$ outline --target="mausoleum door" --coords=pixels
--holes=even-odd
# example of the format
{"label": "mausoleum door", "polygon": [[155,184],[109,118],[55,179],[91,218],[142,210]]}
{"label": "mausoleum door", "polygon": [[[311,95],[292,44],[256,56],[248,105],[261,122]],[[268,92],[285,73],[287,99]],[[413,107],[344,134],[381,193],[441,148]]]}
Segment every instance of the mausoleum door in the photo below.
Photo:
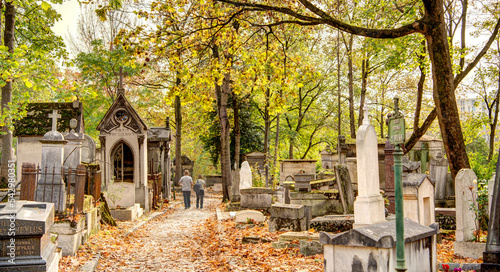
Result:
{"label": "mausoleum door", "polygon": [[134,182],[134,160],[132,151],[128,145],[124,142],[120,142],[114,149],[112,153],[113,169],[113,173],[115,177],[115,181],[119,182],[123,181],[124,182]]}

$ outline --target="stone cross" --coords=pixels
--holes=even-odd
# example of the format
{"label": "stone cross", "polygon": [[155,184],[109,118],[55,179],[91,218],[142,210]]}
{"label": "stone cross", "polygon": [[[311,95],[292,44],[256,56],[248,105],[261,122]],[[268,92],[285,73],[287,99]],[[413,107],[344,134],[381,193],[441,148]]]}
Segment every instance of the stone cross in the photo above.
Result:
{"label": "stone cross", "polygon": [[127,73],[125,72],[123,72],[123,67],[120,67],[118,73],[116,73],[114,74],[119,76],[118,88],[118,92],[123,92],[123,77],[127,75]]}
{"label": "stone cross", "polygon": [[368,106],[365,105],[363,108],[364,115],[363,116],[363,125],[370,125],[369,117],[367,116],[369,116],[368,113]]}
{"label": "stone cross", "polygon": [[53,113],[48,115],[48,117],[52,119],[52,131],[57,131],[57,119],[61,118],[62,117],[59,113],[58,115],[58,110],[53,110]]}

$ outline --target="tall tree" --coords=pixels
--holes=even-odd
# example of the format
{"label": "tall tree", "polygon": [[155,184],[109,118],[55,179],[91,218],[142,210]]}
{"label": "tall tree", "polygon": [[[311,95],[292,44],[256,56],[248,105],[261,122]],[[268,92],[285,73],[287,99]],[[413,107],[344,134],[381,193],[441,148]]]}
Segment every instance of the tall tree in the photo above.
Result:
{"label": "tall tree", "polygon": [[226,3],[245,10],[257,12],[263,10],[285,14],[292,18],[278,22],[274,22],[271,24],[294,23],[304,25],[315,25],[324,24],[352,34],[374,38],[387,39],[398,38],[416,33],[420,33],[425,37],[430,60],[432,64],[433,94],[437,115],[446,152],[450,162],[450,167],[453,178],[461,168],[470,168],[469,162],[465,147],[455,95],[455,88],[472,69],[487,51],[497,34],[500,26],[500,18],[497,22],[492,35],[478,56],[462,71],[458,75],[454,76],[444,14],[444,0],[421,0],[424,13],[420,19],[410,22],[402,21],[399,27],[388,29],[377,29],[361,27],[345,23],[333,17],[320,6],[308,0],[298,0],[304,11],[293,8],[286,5],[269,5],[265,3],[227,0],[217,0],[215,1]]}
{"label": "tall tree", "polygon": [[[15,29],[15,4],[11,1],[5,1],[5,9],[4,18],[5,26],[3,38],[4,44],[8,49],[9,54],[14,54],[14,43],[15,39],[14,35]],[[12,132],[9,127],[7,122],[2,128],[3,135],[2,136],[1,170],[2,180],[3,181],[7,180],[8,176],[8,167],[9,161],[11,161],[13,157],[12,142]],[[11,77],[6,80],[5,84],[2,88],[2,114],[6,114],[12,101],[12,82],[13,78]]]}

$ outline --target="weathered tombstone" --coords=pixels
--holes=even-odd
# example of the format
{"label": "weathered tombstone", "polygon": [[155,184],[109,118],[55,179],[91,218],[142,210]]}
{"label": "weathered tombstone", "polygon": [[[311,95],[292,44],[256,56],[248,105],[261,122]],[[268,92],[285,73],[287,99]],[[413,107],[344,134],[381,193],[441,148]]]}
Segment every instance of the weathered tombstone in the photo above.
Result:
{"label": "weathered tombstone", "polygon": [[456,204],[456,230],[455,237],[457,242],[465,242],[472,241],[474,235],[473,233],[476,228],[476,222],[475,213],[472,206],[476,206],[474,194],[477,194],[477,177],[472,169],[461,169],[456,176],[455,180]]}
{"label": "weathered tombstone", "polygon": [[269,224],[269,230],[270,232],[286,230],[289,231],[305,231],[309,229],[310,224],[312,216],[311,213],[311,207],[309,206],[289,204],[284,204],[276,203],[271,206]]}
{"label": "weathered tombstone", "polygon": [[419,168],[420,168],[420,163],[422,162],[416,162],[410,161],[407,157],[403,157],[402,162],[402,168],[403,172],[402,173],[402,177],[403,179],[407,177],[409,174],[413,173],[417,173]]}
{"label": "weathered tombstone", "polygon": [[246,223],[250,220],[260,223],[264,221],[265,220],[265,216],[262,213],[262,212],[254,210],[242,210],[244,211],[240,211],[235,214],[235,222],[238,223]]}
{"label": "weathered tombstone", "polygon": [[64,165],[63,163],[65,169],[76,169],[77,166],[81,164],[81,149],[83,140],[78,133],[74,132],[77,125],[77,119],[71,119],[70,122],[71,131],[67,134],[63,136],[67,142],[64,148]]}
{"label": "weathered tombstone", "polygon": [[48,202],[55,203],[54,207],[56,212],[62,212],[65,210],[66,198],[66,191],[65,184],[62,177],[62,171],[64,155],[64,146],[67,142],[64,138],[62,134],[55,130],[57,126],[57,120],[60,116],[55,109],[53,113],[48,116],[53,119],[52,131],[46,133],[41,141],[42,145],[42,174],[37,184],[37,191],[36,200],[42,202]]}
{"label": "weathered tombstone", "polygon": [[395,191],[394,168],[394,144],[393,146],[388,139],[385,144],[385,150],[384,148],[385,158],[385,173],[386,171],[385,180],[385,193],[389,201],[388,212],[395,214]]}
{"label": "weathered tombstone", "polygon": [[54,204],[28,201],[16,201],[13,207],[6,203],[0,204],[0,271],[58,271],[59,255],[56,251],[58,244],[51,242],[49,229],[54,222]]}
{"label": "weathered tombstone", "polygon": [[336,165],[335,170],[337,185],[339,189],[339,193],[341,197],[341,202],[344,210],[344,214],[349,214],[353,213],[354,194],[351,181],[347,167],[344,165]]}
{"label": "weathered tombstone", "polygon": [[346,163],[347,149],[346,140],[344,135],[339,135],[338,138],[338,146],[337,151],[338,149],[338,154],[339,164],[344,164]]}
{"label": "weathered tombstone", "polygon": [[239,187],[240,191],[242,189],[251,188],[252,186],[252,172],[248,162],[246,161],[245,160],[242,164],[240,171],[240,183]]}
{"label": "weathered tombstone", "polygon": [[320,152],[321,158],[321,163],[322,169],[328,170],[332,169],[334,165],[335,155],[335,154],[331,152],[331,150],[330,146],[327,146],[325,149]]}
{"label": "weathered tombstone", "polygon": [[370,123],[368,116],[368,110],[365,106],[364,113],[363,125],[359,127],[356,139],[356,154],[357,162],[358,184],[358,195],[354,203],[355,228],[369,225],[385,221],[385,215],[384,200],[380,192],[378,159],[377,140],[377,135],[374,128]]}
{"label": "weathered tombstone", "polygon": [[95,161],[96,151],[96,146],[95,142],[93,138],[86,134],[84,134],[84,136],[81,148],[81,161],[87,163],[91,163]]}
{"label": "weathered tombstone", "polygon": [[448,160],[443,157],[442,153],[438,153],[436,158],[430,160],[430,179],[434,181],[436,185],[436,191],[435,196],[436,200],[444,200],[446,196],[446,186],[447,178]]}

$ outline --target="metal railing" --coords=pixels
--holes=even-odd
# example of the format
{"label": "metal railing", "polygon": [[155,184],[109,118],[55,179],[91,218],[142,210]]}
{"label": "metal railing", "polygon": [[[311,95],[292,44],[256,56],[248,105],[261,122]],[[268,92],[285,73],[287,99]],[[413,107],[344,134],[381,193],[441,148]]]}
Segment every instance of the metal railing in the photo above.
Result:
{"label": "metal railing", "polygon": [[74,216],[79,213],[83,213],[83,207],[86,175],[86,168],[82,165],[78,165],[76,169],[71,168],[58,170],[54,167],[50,168],[41,169],[32,163],[23,163],[22,167],[21,192],[20,199],[23,200],[48,202],[55,203],[55,212],[59,217]]}

